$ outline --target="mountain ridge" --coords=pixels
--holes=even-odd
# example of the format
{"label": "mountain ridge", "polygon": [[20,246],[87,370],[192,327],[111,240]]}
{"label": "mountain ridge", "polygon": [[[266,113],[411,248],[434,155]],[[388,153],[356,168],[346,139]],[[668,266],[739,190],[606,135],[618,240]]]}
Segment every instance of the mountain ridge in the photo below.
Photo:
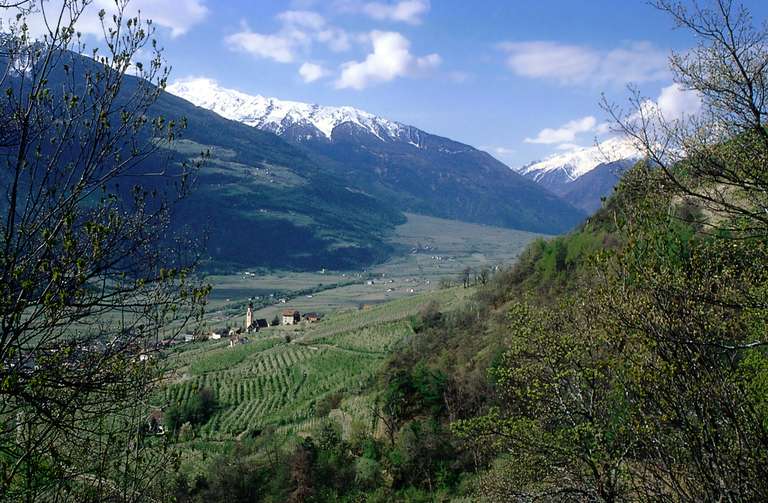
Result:
{"label": "mountain ridge", "polygon": [[611,194],[624,171],[642,157],[630,141],[619,137],[613,137],[590,147],[580,147],[563,153],[551,155],[543,160],[530,163],[517,169],[518,173],[536,182],[572,205],[589,214],[600,208],[602,199]]}
{"label": "mountain ridge", "polygon": [[[400,134],[414,128],[398,122],[389,120],[365,111],[349,106],[323,106],[316,104],[266,97],[259,94],[250,95],[237,90],[220,87],[213,79],[199,78],[197,79],[182,79],[167,86],[166,91],[182,98],[199,107],[208,109],[226,118],[277,134],[282,135],[291,124],[302,124],[313,127],[317,130],[318,136],[331,140],[333,129],[342,123],[355,123],[383,141],[397,139]],[[418,146],[418,142],[413,142],[413,146]]]}
{"label": "mountain ridge", "polygon": [[519,173],[532,179],[537,182],[545,178],[560,178],[566,183],[577,179],[602,164],[629,159],[639,159],[641,155],[629,140],[617,137],[613,137],[593,146],[576,148],[563,153],[552,155],[542,160],[533,162],[517,169]]}
{"label": "mountain ridge", "polygon": [[387,201],[400,211],[417,213],[443,218],[529,231],[555,234],[569,230],[585,218],[586,214],[484,152],[471,146],[351,107],[330,107],[249,95],[239,91],[223,88],[210,79],[186,79],[170,85],[167,90],[198,106],[212,111],[222,116],[275,134],[302,149],[315,159],[323,159],[326,166],[347,183],[377,198]]}

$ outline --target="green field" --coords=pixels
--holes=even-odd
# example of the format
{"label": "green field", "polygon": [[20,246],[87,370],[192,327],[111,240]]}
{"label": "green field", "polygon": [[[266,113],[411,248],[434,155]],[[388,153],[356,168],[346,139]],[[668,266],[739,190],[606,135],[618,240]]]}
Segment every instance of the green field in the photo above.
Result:
{"label": "green field", "polygon": [[[290,308],[305,312],[315,311],[325,313],[357,307],[363,304],[376,304],[435,290],[443,278],[456,279],[466,266],[476,269],[512,263],[528,243],[542,235],[532,233],[411,214],[407,214],[408,221],[397,227],[389,242],[398,248],[399,252],[386,262],[370,269],[357,271],[321,271],[304,273],[274,272],[264,274],[245,270],[241,274],[209,276],[205,279],[214,286],[206,319],[206,325],[239,325],[243,323],[244,308],[249,297],[259,298],[256,316],[270,320],[282,309]],[[372,285],[367,284],[367,280],[374,280]],[[286,299],[287,303],[280,303],[281,298]]]}
{"label": "green field", "polygon": [[304,324],[294,327],[271,327],[249,337],[249,342],[230,348],[228,342],[213,341],[184,344],[168,358],[172,376],[156,401],[167,405],[184,402],[201,388],[210,388],[217,400],[217,410],[206,423],[195,428],[194,438],[180,444],[190,460],[204,452],[213,452],[235,439],[258,438],[265,428],[271,428],[273,442],[291,445],[300,436],[309,433],[328,418],[316,415],[317,403],[332,394],[347,395],[330,414],[347,432],[354,420],[371,427],[371,402],[366,391],[388,355],[415,334],[409,319],[430,302],[437,302],[445,311],[460,304],[470,291],[461,287],[434,291],[374,306],[368,309],[335,312],[316,324]]}

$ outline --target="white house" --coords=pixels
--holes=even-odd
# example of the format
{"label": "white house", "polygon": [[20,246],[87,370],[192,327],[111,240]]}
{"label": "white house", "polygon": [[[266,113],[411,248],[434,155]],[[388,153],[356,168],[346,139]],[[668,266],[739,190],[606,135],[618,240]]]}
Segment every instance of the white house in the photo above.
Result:
{"label": "white house", "polygon": [[282,325],[292,325],[296,324],[300,322],[301,318],[299,311],[290,309],[282,310]]}

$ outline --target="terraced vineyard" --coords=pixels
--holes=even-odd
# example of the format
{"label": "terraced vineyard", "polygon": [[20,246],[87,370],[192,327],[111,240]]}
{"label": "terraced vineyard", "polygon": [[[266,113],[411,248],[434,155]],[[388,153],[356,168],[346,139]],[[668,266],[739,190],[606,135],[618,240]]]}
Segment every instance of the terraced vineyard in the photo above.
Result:
{"label": "terraced vineyard", "polygon": [[363,393],[391,351],[414,334],[409,318],[429,302],[438,302],[442,309],[449,309],[467,295],[467,289],[452,289],[433,292],[376,306],[365,310],[343,312],[331,315],[321,322],[288,332],[276,327],[265,330],[251,337],[251,343],[229,348],[226,341],[192,343],[170,358],[175,377],[164,389],[160,400],[167,405],[186,401],[201,388],[211,389],[219,406],[210,420],[196,428],[191,447],[246,437],[257,437],[264,428],[271,426],[286,439],[311,431],[327,419],[316,415],[316,404],[330,394],[343,394],[346,398],[331,415],[347,431],[354,420],[370,423],[370,405]]}

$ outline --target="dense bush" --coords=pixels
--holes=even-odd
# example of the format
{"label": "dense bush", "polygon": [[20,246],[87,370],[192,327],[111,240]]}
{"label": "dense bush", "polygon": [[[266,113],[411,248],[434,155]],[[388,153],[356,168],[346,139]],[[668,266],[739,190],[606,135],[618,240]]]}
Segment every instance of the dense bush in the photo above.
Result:
{"label": "dense bush", "polygon": [[188,423],[195,425],[201,425],[208,421],[208,420],[216,409],[216,400],[211,390],[207,388],[200,388],[197,392],[191,396],[188,400],[182,403],[175,404],[168,408],[164,416],[164,423],[166,428],[170,431],[178,431],[183,424]]}

